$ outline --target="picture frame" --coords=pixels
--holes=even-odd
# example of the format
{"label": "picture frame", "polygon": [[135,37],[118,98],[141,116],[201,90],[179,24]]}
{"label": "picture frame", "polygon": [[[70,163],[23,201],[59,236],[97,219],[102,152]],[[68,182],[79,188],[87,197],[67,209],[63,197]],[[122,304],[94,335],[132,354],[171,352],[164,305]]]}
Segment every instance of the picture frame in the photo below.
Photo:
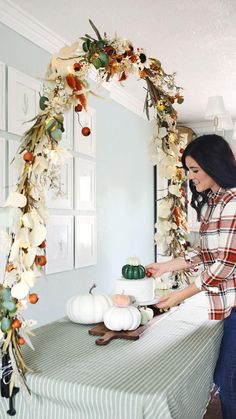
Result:
{"label": "picture frame", "polygon": [[55,196],[55,192],[52,189],[47,191],[47,205],[49,209],[73,209],[73,158],[71,155],[64,164],[61,169],[61,181],[62,189],[61,191],[62,195],[60,196]]}
{"label": "picture frame", "polygon": [[[92,107],[88,107],[87,112],[83,111],[78,113],[74,113],[74,151],[78,153],[83,154],[87,156],[94,157],[96,156],[96,111]],[[81,131],[83,127],[89,127],[91,131],[89,136],[84,136]]]}
{"label": "picture frame", "polygon": [[32,126],[32,119],[38,114],[39,104],[39,93],[41,86],[41,82],[28,75],[25,74],[17,70],[12,67],[8,67],[8,130],[9,132],[20,136],[28,129]]}
{"label": "picture frame", "polygon": [[1,160],[0,171],[0,207],[3,207],[6,197],[6,141],[4,138],[0,138],[0,154],[2,161]]}
{"label": "picture frame", "polygon": [[74,261],[74,257],[73,246],[74,242],[73,225],[73,215],[50,215],[47,225],[47,239],[46,256],[47,260],[46,271],[46,275],[50,274],[67,271],[73,269]]}
{"label": "picture frame", "polygon": [[177,126],[178,134],[180,137],[186,140],[186,144],[190,143],[195,137],[196,135],[194,131],[190,128],[185,126]]}
{"label": "picture frame", "polygon": [[75,160],[75,210],[83,210],[90,211],[96,209],[96,164],[94,161],[83,158],[76,157]]}
{"label": "picture frame", "polygon": [[97,234],[96,215],[76,215],[75,218],[75,266],[74,264],[75,269],[93,265],[97,264]]}
{"label": "picture frame", "polygon": [[21,171],[22,170],[24,165],[24,161],[21,155],[16,154],[20,144],[20,142],[16,140],[14,140],[10,138],[8,142],[8,193],[15,190],[15,187],[18,181]]}
{"label": "picture frame", "polygon": [[0,130],[5,130],[6,128],[6,67],[5,63],[1,62],[0,63]]}

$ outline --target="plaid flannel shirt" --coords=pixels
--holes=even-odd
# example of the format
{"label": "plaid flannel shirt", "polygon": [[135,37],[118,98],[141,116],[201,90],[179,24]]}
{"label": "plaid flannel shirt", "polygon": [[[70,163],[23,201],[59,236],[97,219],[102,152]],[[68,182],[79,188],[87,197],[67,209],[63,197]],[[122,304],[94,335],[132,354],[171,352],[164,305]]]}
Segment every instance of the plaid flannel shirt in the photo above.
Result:
{"label": "plaid flannel shirt", "polygon": [[200,289],[206,291],[209,302],[209,318],[213,320],[221,320],[227,317],[231,312],[232,307],[236,306],[236,209],[236,188],[225,190],[221,188],[215,193],[209,193],[209,202],[202,210],[201,222],[199,234],[200,234],[200,246],[192,252],[186,252],[185,259],[194,267],[203,264],[203,269],[198,277],[195,281],[196,286]]}

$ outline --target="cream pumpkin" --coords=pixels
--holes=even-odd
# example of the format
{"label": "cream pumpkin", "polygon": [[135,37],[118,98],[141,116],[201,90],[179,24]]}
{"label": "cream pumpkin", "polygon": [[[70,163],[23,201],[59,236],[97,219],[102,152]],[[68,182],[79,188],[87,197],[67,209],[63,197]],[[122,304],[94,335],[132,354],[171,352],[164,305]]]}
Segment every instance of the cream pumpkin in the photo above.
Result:
{"label": "cream pumpkin", "polygon": [[141,307],[139,310],[141,314],[141,324],[143,325],[145,324],[153,318],[154,314],[153,310],[151,308],[147,307]]}
{"label": "cream pumpkin", "polygon": [[134,330],[140,325],[141,319],[141,314],[137,308],[133,306],[123,307],[125,308],[113,306],[106,311],[104,315],[104,319],[103,319],[105,326],[109,329],[114,331],[129,330]]}
{"label": "cream pumpkin", "polygon": [[69,319],[73,322],[83,324],[87,324],[98,323],[103,321],[103,316],[106,310],[110,308],[113,304],[111,296],[106,295],[98,294],[92,294],[92,290],[96,287],[95,283],[91,288],[88,294],[80,294],[76,296],[71,297],[67,303],[66,310],[67,315]]}

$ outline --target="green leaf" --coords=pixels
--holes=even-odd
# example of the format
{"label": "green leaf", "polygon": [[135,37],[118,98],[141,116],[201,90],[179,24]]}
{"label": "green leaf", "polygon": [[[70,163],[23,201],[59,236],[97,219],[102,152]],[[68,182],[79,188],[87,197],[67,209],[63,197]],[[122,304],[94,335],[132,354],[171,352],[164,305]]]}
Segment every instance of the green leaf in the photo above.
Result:
{"label": "green leaf", "polygon": [[1,322],[1,329],[3,333],[4,331],[4,333],[8,331],[11,327],[11,320],[5,317],[4,317]]}
{"label": "green leaf", "polygon": [[102,66],[102,67],[106,67],[108,65],[109,59],[108,55],[103,52],[100,52],[99,54],[99,58],[101,62]]}
{"label": "green leaf", "polygon": [[3,288],[2,292],[2,296],[4,301],[12,300],[11,292],[10,288]]}
{"label": "green leaf", "polygon": [[45,126],[46,131],[50,132],[51,129],[55,126],[56,122],[54,118],[50,118],[46,125]]}
{"label": "green leaf", "polygon": [[12,312],[16,310],[16,305],[14,301],[4,301],[3,303],[3,307],[7,309],[10,312]]}
{"label": "green leaf", "polygon": [[96,34],[98,38],[98,40],[102,40],[102,38],[98,30],[91,20],[90,18],[89,21],[89,22]]}
{"label": "green leaf", "polygon": [[61,140],[62,136],[62,131],[60,129],[56,128],[56,129],[51,131],[50,134],[50,135],[54,140],[59,141]]}
{"label": "green leaf", "polygon": [[94,66],[97,70],[98,69],[103,66],[102,65],[100,58],[94,58],[96,59],[92,59],[91,62]]}
{"label": "green leaf", "polygon": [[47,107],[49,102],[47,97],[45,96],[41,96],[39,101],[39,105],[41,110],[45,110]]}
{"label": "green leaf", "polygon": [[91,44],[91,42],[88,38],[82,45],[83,50],[86,52],[88,52]]}
{"label": "green leaf", "polygon": [[103,40],[101,40],[97,42],[97,47],[101,52],[103,50],[106,45],[106,42]]}

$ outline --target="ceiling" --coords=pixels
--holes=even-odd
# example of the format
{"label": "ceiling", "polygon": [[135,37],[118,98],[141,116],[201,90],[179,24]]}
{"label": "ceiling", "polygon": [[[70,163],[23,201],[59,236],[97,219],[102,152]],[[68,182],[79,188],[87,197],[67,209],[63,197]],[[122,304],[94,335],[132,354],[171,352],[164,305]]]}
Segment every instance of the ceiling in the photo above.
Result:
{"label": "ceiling", "polygon": [[[93,35],[93,31],[89,24],[88,19],[92,20],[101,33],[106,32],[111,39],[116,34],[120,37],[130,39],[135,48],[142,47],[148,56],[158,58],[162,63],[164,70],[169,73],[177,71],[176,83],[184,89],[185,102],[177,108],[180,122],[203,121],[208,96],[222,95],[227,109],[235,121],[236,119],[236,0],[107,0],[42,0],[38,1],[26,0],[14,0],[10,2],[18,6],[69,42],[77,40],[86,33]],[[143,100],[145,92],[139,80],[130,80],[127,84],[127,90],[137,98]]]}

